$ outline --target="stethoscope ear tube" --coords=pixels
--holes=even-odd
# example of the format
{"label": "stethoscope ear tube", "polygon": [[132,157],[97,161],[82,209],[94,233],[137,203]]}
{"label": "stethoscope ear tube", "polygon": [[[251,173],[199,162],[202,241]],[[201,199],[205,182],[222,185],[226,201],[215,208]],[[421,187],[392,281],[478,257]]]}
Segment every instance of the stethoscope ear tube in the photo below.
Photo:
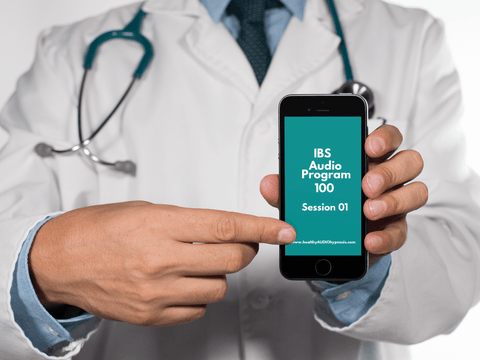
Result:
{"label": "stethoscope ear tube", "polygon": [[53,157],[53,153],[58,153],[62,154],[71,153],[75,152],[81,149],[84,154],[88,157],[94,162],[104,165],[112,167],[114,170],[135,176],[136,174],[136,164],[130,160],[122,161],[117,161],[114,163],[107,162],[102,160],[97,156],[92,153],[86,146],[90,141],[86,140],[84,144],[80,144],[75,146],[70,149],[64,150],[55,150],[52,146],[45,143],[40,143],[36,145],[34,149],[37,154],[42,158],[49,157]]}
{"label": "stethoscope ear tube", "polygon": [[[136,164],[129,160],[124,161],[108,162],[101,159],[90,151],[87,146],[91,141],[106,124],[123,102],[132,88],[136,80],[140,79],[153,58],[153,46],[144,36],[140,34],[140,30],[145,13],[140,9],[137,13],[132,21],[122,30],[106,32],[95,39],[89,47],[85,58],[84,71],[79,94],[78,109],[78,126],[79,144],[76,145],[69,149],[59,150],[54,149],[53,146],[43,143],[36,144],[34,151],[40,156],[45,157],[53,156],[54,153],[61,154],[69,154],[81,150],[81,152],[96,163],[108,166],[115,170],[134,176],[136,175]],[[99,46],[112,39],[123,39],[136,41],[143,45],[145,52],[143,57],[135,72],[132,80],[127,89],[111,112],[97,128],[92,133],[88,139],[84,140],[82,133],[82,104],[84,88],[87,75],[93,64],[95,56]]]}
{"label": "stethoscope ear tube", "polygon": [[35,146],[34,150],[39,156],[43,158],[48,157],[53,157],[54,148],[52,146],[45,143],[40,143]]}
{"label": "stethoscope ear tube", "polygon": [[84,140],[82,134],[81,119],[82,121],[82,106],[83,92],[85,83],[89,69],[85,69],[84,75],[82,79],[82,83],[80,89],[78,105],[78,133],[80,142],[71,148],[62,150],[56,150],[52,146],[45,143],[40,143],[36,145],[34,149],[37,154],[42,157],[48,157],[53,156],[54,153],[61,154],[67,154],[79,151],[80,150],[94,162],[111,167],[114,170],[135,176],[136,174],[136,164],[129,160],[121,161],[117,161],[114,163],[108,162],[101,159],[90,151],[87,147],[91,141],[106,124],[120,106],[132,88],[134,83],[138,78],[134,76],[129,86],[114,108],[101,124],[94,130],[88,139]]}

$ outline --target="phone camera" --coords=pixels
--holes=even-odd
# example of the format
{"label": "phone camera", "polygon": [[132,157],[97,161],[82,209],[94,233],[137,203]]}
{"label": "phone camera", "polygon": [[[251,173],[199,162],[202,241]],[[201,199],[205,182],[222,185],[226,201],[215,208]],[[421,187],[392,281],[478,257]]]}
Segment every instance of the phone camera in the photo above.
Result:
{"label": "phone camera", "polygon": [[311,111],[311,108],[308,108],[308,111]]}

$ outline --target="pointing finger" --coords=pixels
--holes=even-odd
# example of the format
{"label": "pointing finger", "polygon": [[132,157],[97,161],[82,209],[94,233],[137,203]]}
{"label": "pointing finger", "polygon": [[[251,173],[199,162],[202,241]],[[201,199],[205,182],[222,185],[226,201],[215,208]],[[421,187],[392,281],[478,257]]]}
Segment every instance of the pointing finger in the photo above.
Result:
{"label": "pointing finger", "polygon": [[176,240],[186,242],[217,243],[240,242],[250,242],[276,244],[288,244],[294,241],[296,234],[292,226],[282,221],[276,219],[265,217],[261,217],[233,212],[215,210],[195,209],[184,208],[169,206],[176,214],[180,221],[181,229],[176,236]]}

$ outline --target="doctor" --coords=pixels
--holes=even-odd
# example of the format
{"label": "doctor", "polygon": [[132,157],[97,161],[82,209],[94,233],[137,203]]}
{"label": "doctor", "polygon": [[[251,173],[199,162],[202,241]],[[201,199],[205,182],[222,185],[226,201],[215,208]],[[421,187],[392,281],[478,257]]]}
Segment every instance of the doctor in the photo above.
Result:
{"label": "doctor", "polygon": [[[134,85],[125,103],[88,147],[106,159],[133,159],[137,165],[136,177],[113,171],[78,154],[41,158],[32,149],[41,141],[63,149],[78,141],[76,115],[85,49],[102,32],[125,27],[141,4],[124,7],[73,25],[50,29],[41,35],[33,68],[19,80],[17,91],[0,115],[0,241],[0,358],[12,359],[188,359],[406,359],[407,346],[453,330],[478,299],[480,269],[479,180],[465,167],[462,136],[458,126],[460,99],[459,81],[446,48],[442,25],[425,12],[397,7],[377,0],[336,0],[356,75],[375,90],[377,114],[393,124],[377,129],[365,144],[373,165],[362,186],[370,199],[364,211],[376,229],[365,241],[375,263],[360,283],[339,285],[286,281],[278,272],[278,247],[255,243],[289,243],[296,235],[290,226],[275,219],[278,188],[276,177],[264,175],[277,173],[277,103],[287,93],[330,93],[344,81],[337,39],[324,1],[281,1],[286,7],[266,13],[266,26],[287,16],[281,39],[268,35],[272,61],[261,84],[235,38],[235,20],[226,13],[227,2],[146,0],[142,8],[147,13],[141,31],[154,45],[156,56],[144,77]],[[103,47],[85,86],[83,131],[90,134],[118,100],[143,52],[133,43],[114,40]],[[423,182],[429,189],[428,204],[408,216],[408,234],[404,214],[422,206],[427,196]],[[386,161],[395,150],[405,151]],[[380,206],[376,216],[373,198]],[[415,177],[417,182],[401,186]]]}

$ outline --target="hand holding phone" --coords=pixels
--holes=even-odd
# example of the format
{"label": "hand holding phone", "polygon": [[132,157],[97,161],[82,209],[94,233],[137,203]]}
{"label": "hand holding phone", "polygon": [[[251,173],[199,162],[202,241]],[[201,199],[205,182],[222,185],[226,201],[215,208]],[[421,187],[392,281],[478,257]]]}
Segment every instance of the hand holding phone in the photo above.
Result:
{"label": "hand holding phone", "polygon": [[280,269],[284,277],[291,279],[322,279],[332,281],[346,281],[362,278],[368,268],[367,252],[363,243],[366,232],[366,220],[363,210],[365,196],[362,191],[362,179],[366,171],[366,157],[364,147],[366,136],[367,103],[361,96],[341,94],[343,95],[293,95],[283,98],[280,104],[279,135],[280,187],[280,218],[294,226],[297,232],[297,240],[292,244],[280,247]]}
{"label": "hand holding phone", "polygon": [[[362,188],[367,198],[363,207],[363,213],[368,220],[368,233],[364,238],[363,243],[369,256],[369,266],[383,256],[401,248],[405,242],[407,233],[406,214],[421,207],[428,201],[428,189],[424,183],[417,181],[409,182],[415,178],[422,172],[423,162],[421,155],[416,150],[404,150],[394,154],[402,142],[402,135],[398,129],[391,125],[385,125],[380,127],[367,137],[364,148],[365,152],[369,159],[368,172],[362,179]],[[280,197],[284,200],[285,189],[279,190],[282,176],[268,175],[262,180],[261,191],[266,200],[273,206],[285,209],[285,203],[281,204]],[[300,264],[295,271],[301,275],[294,279],[307,278],[316,278],[331,281],[346,281],[346,279],[339,279],[335,280],[327,276],[316,276],[310,272],[311,277],[305,277],[301,265],[303,259],[307,267],[311,269],[311,262],[325,259],[312,255],[300,257],[296,264],[286,257],[285,252],[281,248],[281,270],[284,275],[293,266]],[[279,154],[281,171],[285,172],[283,165],[284,145],[282,137],[284,129],[280,129],[280,150]],[[307,109],[301,114],[296,107],[290,109],[291,113],[302,116],[311,116],[313,108]],[[280,105],[280,126],[282,126],[282,116],[289,115],[283,111]],[[325,106],[325,100],[321,100],[319,110],[328,110]],[[353,266],[352,262],[344,263],[347,268]]]}

